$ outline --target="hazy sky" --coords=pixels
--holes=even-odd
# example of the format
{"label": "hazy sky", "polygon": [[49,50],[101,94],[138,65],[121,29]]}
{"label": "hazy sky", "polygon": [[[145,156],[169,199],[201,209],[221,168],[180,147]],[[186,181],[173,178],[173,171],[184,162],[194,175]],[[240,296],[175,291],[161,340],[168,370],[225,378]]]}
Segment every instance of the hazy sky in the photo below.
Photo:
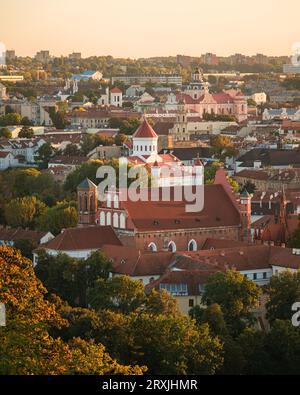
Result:
{"label": "hazy sky", "polygon": [[182,54],[198,56],[206,52],[213,52],[219,55],[228,55],[237,52],[247,54],[264,53],[268,55],[290,55],[293,42],[300,42],[300,0],[204,0],[45,0],[0,0],[0,42],[4,43],[8,49],[15,49],[18,55],[32,55],[41,49],[49,49],[53,55],[67,54],[73,51],[80,51],[84,56],[95,55],[111,55],[115,57],[141,57]]}

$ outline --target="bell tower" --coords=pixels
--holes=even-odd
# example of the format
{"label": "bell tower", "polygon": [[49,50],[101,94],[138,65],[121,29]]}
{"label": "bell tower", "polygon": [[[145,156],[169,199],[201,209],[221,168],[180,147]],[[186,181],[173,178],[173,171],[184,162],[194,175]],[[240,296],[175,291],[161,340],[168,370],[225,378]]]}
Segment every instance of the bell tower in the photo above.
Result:
{"label": "bell tower", "polygon": [[187,113],[185,110],[185,102],[183,99],[179,101],[177,108],[176,121],[174,125],[173,130],[174,140],[177,141],[185,141],[189,140],[188,126],[187,117]]}
{"label": "bell tower", "polygon": [[78,205],[78,225],[95,225],[96,220],[96,216],[98,208],[98,199],[97,186],[90,180],[87,178],[81,182],[81,184],[77,187]]}
{"label": "bell tower", "polygon": [[252,196],[246,191],[248,190],[245,190],[241,193],[240,198],[240,210],[242,225],[242,239],[249,242],[251,238],[251,204]]}

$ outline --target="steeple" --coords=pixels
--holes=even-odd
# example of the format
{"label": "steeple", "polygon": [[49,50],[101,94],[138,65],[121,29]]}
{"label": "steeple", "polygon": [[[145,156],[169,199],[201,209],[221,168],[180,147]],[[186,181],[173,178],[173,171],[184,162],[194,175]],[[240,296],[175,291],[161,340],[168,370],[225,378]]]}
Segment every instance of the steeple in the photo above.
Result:
{"label": "steeple", "polygon": [[86,178],[81,182],[77,188],[78,204],[78,225],[93,225],[95,224],[97,209],[98,211],[98,194],[97,187],[90,179]]}
{"label": "steeple", "polygon": [[279,220],[280,224],[284,225],[286,228],[286,209],[287,201],[285,191],[285,189],[283,185],[280,201],[280,209]]}

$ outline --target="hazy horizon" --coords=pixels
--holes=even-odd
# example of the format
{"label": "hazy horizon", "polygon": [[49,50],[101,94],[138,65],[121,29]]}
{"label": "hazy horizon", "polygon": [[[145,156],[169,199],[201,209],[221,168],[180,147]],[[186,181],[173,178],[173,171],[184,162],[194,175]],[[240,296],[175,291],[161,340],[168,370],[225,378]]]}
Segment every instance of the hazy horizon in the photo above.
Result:
{"label": "hazy horizon", "polygon": [[2,21],[0,27],[0,42],[3,42],[7,49],[14,49],[19,56],[33,56],[37,51],[45,49],[55,56],[66,55],[73,52],[81,52],[83,57],[111,55],[116,58],[141,58],[165,56],[187,55],[197,57],[206,52],[212,52],[220,56],[226,56],[236,53],[242,53],[246,55],[253,55],[260,53],[271,56],[290,56],[293,43],[300,41],[300,32],[298,18],[300,11],[300,2],[295,0],[287,0],[284,7],[279,0],[252,1],[248,3],[242,3],[237,0],[220,1],[208,4],[198,0],[188,0],[184,2],[177,0],[152,0],[150,4],[144,0],[125,0],[113,3],[106,0],[90,0],[85,6],[78,0],[11,0],[1,6]]}

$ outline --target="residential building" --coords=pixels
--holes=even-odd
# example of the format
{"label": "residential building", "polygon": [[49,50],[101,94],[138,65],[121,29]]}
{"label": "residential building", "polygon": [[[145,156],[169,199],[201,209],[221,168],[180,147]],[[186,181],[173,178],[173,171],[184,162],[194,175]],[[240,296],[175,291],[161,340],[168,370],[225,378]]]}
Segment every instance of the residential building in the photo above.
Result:
{"label": "residential building", "polygon": [[[43,250],[50,255],[56,256],[61,253],[66,254],[72,258],[83,259],[87,259],[93,251],[98,251],[104,244],[109,244],[115,246],[121,246],[122,244],[111,226],[104,227],[92,226],[87,227],[69,228],[64,230],[57,236],[42,246]],[[38,261],[38,255],[40,248],[34,251],[33,263],[36,265]]]}
{"label": "residential building", "polygon": [[74,60],[81,60],[81,53],[79,52],[74,52],[71,54],[69,54],[69,59]]}
{"label": "residential building", "polygon": [[7,151],[0,151],[0,170],[5,170],[11,167],[15,167],[17,166],[19,162],[18,161],[13,155],[11,152]]}
{"label": "residential building", "polygon": [[80,74],[76,74],[71,77],[72,80],[75,80],[79,82],[82,81],[87,81],[91,79],[96,81],[100,81],[102,79],[103,75],[102,73],[98,71],[88,70]]}
{"label": "residential building", "polygon": [[42,50],[38,52],[37,51],[35,58],[38,62],[45,63],[49,62],[50,60],[51,59],[49,50]]}
{"label": "residential building", "polygon": [[279,120],[283,120],[288,119],[294,121],[299,121],[300,119],[300,109],[296,108],[283,108],[279,109],[265,109],[262,115],[262,119],[266,121],[277,119]]}
{"label": "residential building", "polygon": [[243,170],[237,173],[234,177],[239,184],[243,185],[249,182],[255,185],[256,189],[260,191],[278,191],[284,188],[285,190],[292,189],[300,189],[300,168],[295,168],[293,169],[261,170]]}
{"label": "residential building", "polygon": [[36,245],[42,245],[55,238],[54,237],[51,232],[42,232],[26,229],[18,228],[4,227],[0,225],[0,246],[3,245],[10,246],[14,246],[17,241],[31,241],[36,243]]}
{"label": "residential building", "polygon": [[0,83],[0,100],[7,100],[9,98],[7,94],[7,90],[5,86],[4,85]]}
{"label": "residential building", "polygon": [[182,84],[182,78],[180,75],[176,74],[162,74],[158,75],[137,75],[133,76],[125,75],[116,76],[112,77],[112,84],[115,84],[116,81],[122,82],[126,85],[136,85],[134,84],[144,85],[149,82],[156,84],[167,84],[181,86]]}
{"label": "residential building", "polygon": [[263,104],[267,102],[267,96],[265,92],[261,92],[259,93],[255,93],[251,95],[251,99],[258,105],[259,105]]}
{"label": "residential building", "polygon": [[295,65],[291,63],[289,64],[287,64],[283,65],[283,73],[290,74],[299,74],[300,72],[300,65]]}

